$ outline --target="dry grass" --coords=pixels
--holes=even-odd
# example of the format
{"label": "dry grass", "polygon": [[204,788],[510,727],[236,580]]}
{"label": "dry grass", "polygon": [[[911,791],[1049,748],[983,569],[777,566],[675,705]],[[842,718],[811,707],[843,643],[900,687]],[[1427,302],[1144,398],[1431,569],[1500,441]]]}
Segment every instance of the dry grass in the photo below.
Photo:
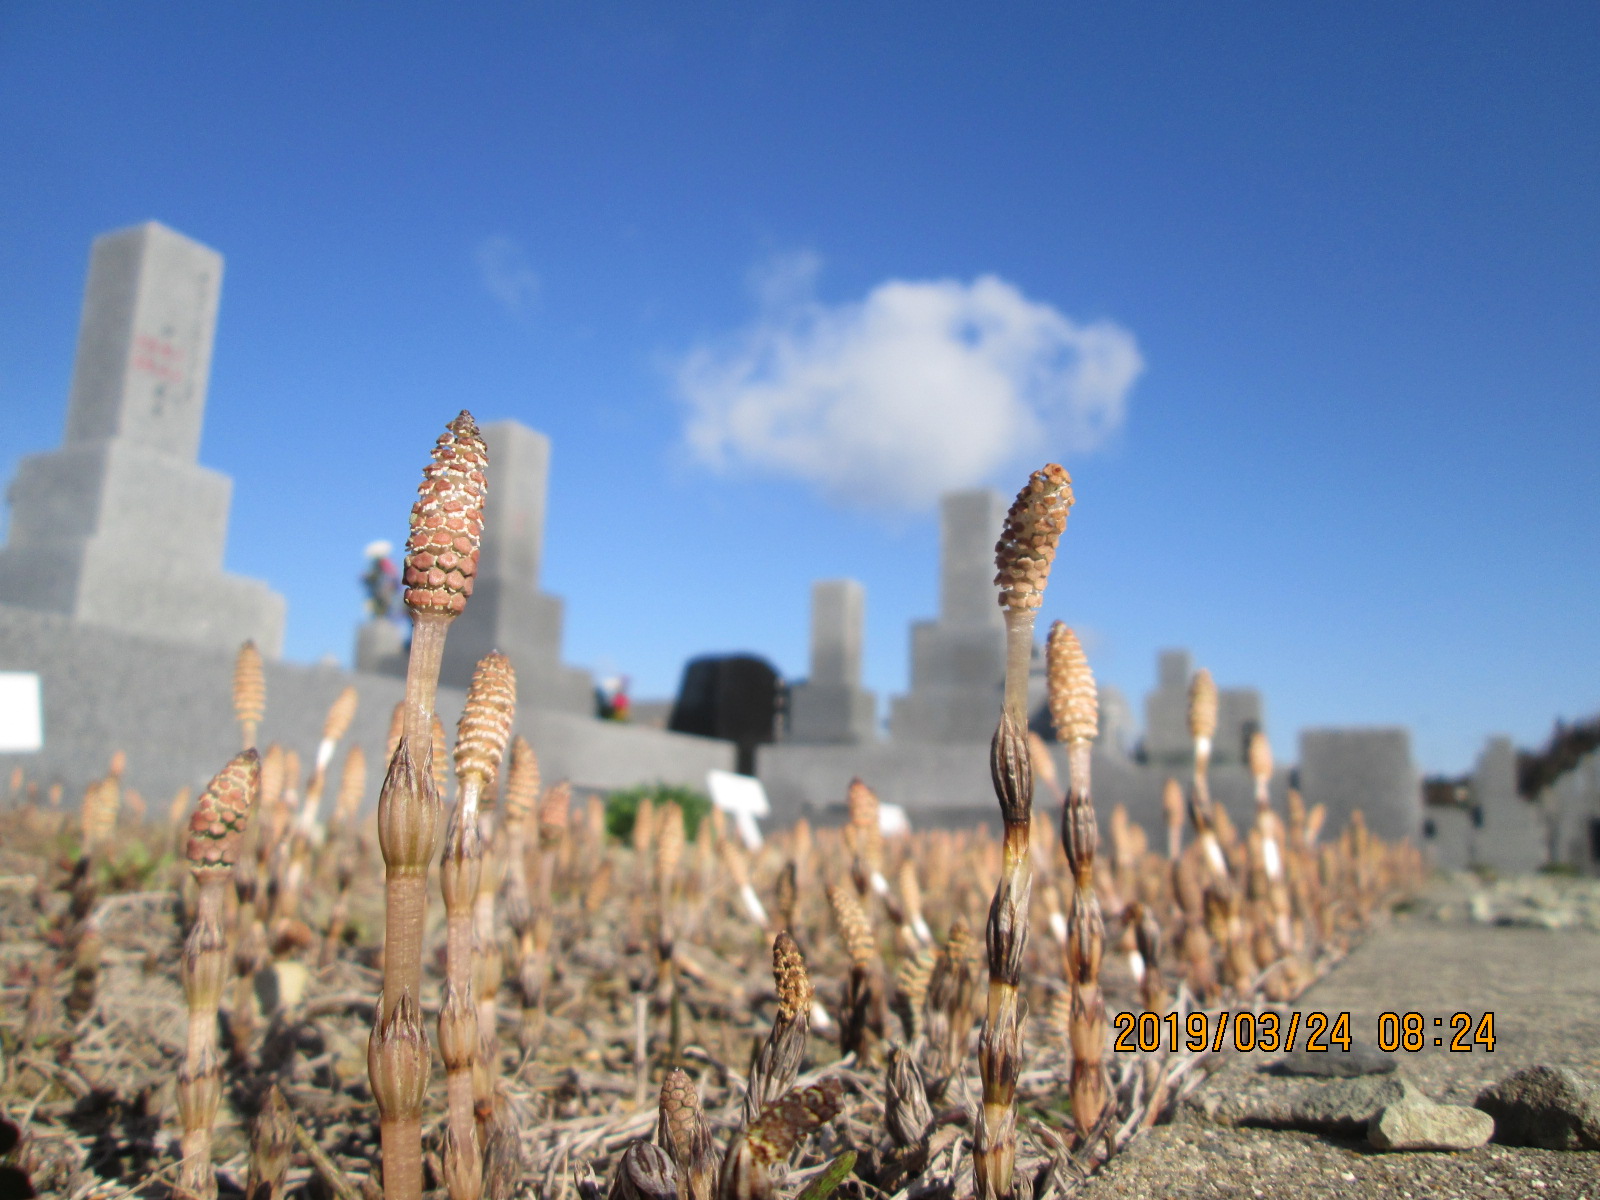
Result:
{"label": "dry grass", "polygon": [[[770,947],[778,929],[757,926],[711,835],[685,848],[673,881],[672,989],[662,996],[655,847],[609,842],[584,810],[529,840],[523,870],[549,930],[536,1020],[513,978],[495,996],[500,1078],[492,1113],[512,1191],[485,1170],[486,1193],[568,1197],[588,1171],[607,1179],[622,1148],[656,1129],[659,1084],[675,1065],[690,1075],[719,1148],[745,1123],[745,1088],[753,1047],[765,1042],[780,1010]],[[180,1126],[174,1085],[188,1034],[179,963],[190,920],[170,826],[120,824],[113,842],[123,850],[78,869],[79,835],[60,814],[26,806],[7,811],[0,837],[0,1030],[6,1066],[0,1108],[24,1137],[9,1159],[31,1173],[38,1191],[69,1196],[166,1195],[175,1180]],[[779,1189],[796,1193],[822,1165],[849,1149],[858,1155],[850,1188],[857,1195],[970,1195],[972,1116],[981,1090],[970,1045],[983,990],[979,947],[953,927],[981,928],[1001,866],[999,839],[984,831],[918,833],[883,845],[887,877],[922,881],[918,910],[943,950],[918,987],[919,942],[890,910],[901,889],[857,905],[872,927],[874,960],[864,966],[835,931],[825,887],[831,880],[856,897],[843,830],[804,828],[779,834],[745,863],[751,887],[773,913],[787,885],[790,928],[817,994],[797,1085],[834,1077],[842,1085],[842,1113],[809,1137]],[[366,1042],[379,985],[382,876],[372,822],[329,835],[318,861],[353,863],[351,887],[311,889],[299,918],[314,935],[326,930],[342,900],[342,934],[330,959],[292,928],[273,930],[253,988],[224,990],[225,1077],[213,1148],[224,1194],[242,1187],[248,1172],[249,1127],[276,1083],[300,1132],[285,1186],[318,1195],[359,1187],[377,1171],[376,1115],[366,1075]],[[1025,1061],[1018,1076],[1018,1171],[1041,1192],[1070,1185],[1201,1077],[1207,1063],[1184,1057],[1111,1055],[1109,1139],[1079,1145],[1067,1102],[1072,1062],[1066,1037],[1048,1018],[1063,990],[1059,942],[1034,938],[1023,963]],[[1311,901],[1292,917],[1300,949],[1269,962],[1251,961],[1250,976],[1216,1003],[1261,1005],[1273,980],[1291,974],[1297,991],[1359,936],[1367,920],[1415,879],[1415,856],[1352,830],[1320,853],[1289,838],[1290,895]],[[1180,916],[1165,855],[1144,854],[1132,873],[1132,894],[1115,892],[1109,871],[1094,876],[1109,931],[1100,985],[1109,1010],[1139,1009],[1141,989],[1120,946],[1131,932],[1117,916],[1135,898],[1165,944],[1154,966],[1180,1005],[1191,1008],[1184,931],[1205,926]],[[874,987],[887,989],[888,1037],[918,1069],[933,1119],[909,1147],[888,1120],[888,1055],[840,1055],[841,1026],[858,1035],[871,1015],[851,1016]],[[423,1108],[424,1185],[440,1187],[445,1077],[435,1070]],[[443,981],[443,909],[431,906],[421,1008],[435,1018]],[[92,926],[100,946],[86,1000],[77,929]],[[1067,867],[1059,851],[1035,855],[1035,873],[1070,891]],[[1271,896],[1241,903],[1242,918],[1276,925]],[[1037,887],[1032,923],[1049,924]],[[141,869],[138,849],[163,864]]]}
{"label": "dry grass", "polygon": [[[1070,1190],[1205,1077],[1208,1054],[1109,1054],[1106,1018],[1119,1011],[1259,1007],[1291,1000],[1421,876],[1416,851],[1380,843],[1358,819],[1331,844],[1317,844],[1323,815],[1292,800],[1286,823],[1263,800],[1242,836],[1205,787],[1216,697],[1202,674],[1191,713],[1198,763],[1187,804],[1196,837],[1183,846],[1183,793],[1173,784],[1163,849],[1121,813],[1110,814],[1111,855],[1100,857],[1086,769],[1093,687],[1087,672],[1061,695],[1072,769],[1065,852],[1048,813],[1033,813],[1033,765],[1022,702],[1034,619],[1072,495],[1060,467],[1035,473],[1008,517],[997,556],[1010,660],[1006,705],[990,756],[1005,838],[983,829],[882,838],[871,787],[853,783],[842,829],[785,829],[752,854],[714,812],[691,837],[677,808],[640,807],[628,842],[608,839],[601,802],[556,781],[540,793],[538,764],[521,738],[505,756],[512,693],[508,667],[490,709],[463,720],[455,752],[460,787],[447,838],[443,806],[451,751],[432,702],[446,628],[471,592],[484,483],[482,446],[465,412],[439,441],[414,510],[405,595],[415,619],[412,659],[376,814],[358,820],[366,764],[349,757],[327,827],[318,808],[355,693],[336,701],[303,787],[299,748],[268,746],[260,754],[258,802],[236,859],[198,890],[178,851],[188,797],[155,822],[112,766],[73,819],[22,778],[0,816],[0,1184],[78,1200],[220,1195],[413,1198],[419,1196],[617,1200],[906,1200],[1041,1200]],[[178,1092],[215,1038],[216,1120],[202,1137]],[[183,945],[197,927],[224,978],[186,1006]],[[248,747],[265,704],[248,650],[234,697]],[[183,1107],[217,1172],[183,1170]],[[445,842],[445,905],[429,904],[430,868]],[[1039,760],[1048,802],[1062,798]]]}

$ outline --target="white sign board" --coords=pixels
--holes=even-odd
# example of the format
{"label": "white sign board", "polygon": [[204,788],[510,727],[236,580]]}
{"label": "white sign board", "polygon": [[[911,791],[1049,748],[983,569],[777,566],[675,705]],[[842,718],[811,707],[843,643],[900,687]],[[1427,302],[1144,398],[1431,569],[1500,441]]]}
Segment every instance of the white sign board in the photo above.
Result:
{"label": "white sign board", "polygon": [[31,672],[0,672],[0,753],[34,753],[42,749],[43,742],[41,685],[39,675]]}
{"label": "white sign board", "polygon": [[889,803],[879,803],[879,817],[880,831],[883,835],[892,837],[908,834],[912,831],[906,811],[902,806]]}
{"label": "white sign board", "polygon": [[708,790],[715,807],[733,816],[735,825],[748,848],[755,849],[763,843],[756,818],[770,815],[770,806],[763,786],[757,778],[717,769],[710,769],[707,776]]}

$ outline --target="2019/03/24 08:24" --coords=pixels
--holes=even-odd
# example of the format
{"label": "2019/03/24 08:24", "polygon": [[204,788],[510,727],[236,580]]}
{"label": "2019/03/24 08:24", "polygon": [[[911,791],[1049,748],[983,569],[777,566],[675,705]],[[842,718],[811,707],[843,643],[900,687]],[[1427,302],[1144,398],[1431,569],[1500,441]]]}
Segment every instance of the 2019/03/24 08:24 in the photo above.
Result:
{"label": "2019/03/24 08:24", "polygon": [[[1352,1041],[1350,1012],[1293,1012],[1284,1017],[1277,1012],[1195,1011],[1182,1018],[1175,1011],[1166,1014],[1122,1012],[1114,1017],[1116,1052],[1155,1052],[1165,1046],[1172,1054],[1180,1050],[1220,1052],[1226,1044],[1239,1051],[1291,1052],[1298,1048],[1312,1053],[1351,1049]],[[1428,1043],[1426,1018],[1418,1013],[1387,1013],[1380,1014],[1378,1034],[1379,1050],[1418,1052]],[[1492,1052],[1494,1043],[1493,1012],[1485,1013],[1475,1021],[1469,1013],[1459,1012],[1449,1017],[1449,1049],[1463,1053],[1479,1048]],[[1444,1017],[1432,1019],[1441,1032],[1431,1041],[1435,1047],[1445,1047]]]}

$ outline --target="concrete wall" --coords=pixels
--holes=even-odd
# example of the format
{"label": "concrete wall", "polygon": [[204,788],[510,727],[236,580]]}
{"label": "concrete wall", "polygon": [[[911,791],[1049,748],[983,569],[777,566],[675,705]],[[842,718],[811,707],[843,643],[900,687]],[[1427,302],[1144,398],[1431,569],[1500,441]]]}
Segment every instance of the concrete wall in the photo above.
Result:
{"label": "concrete wall", "polygon": [[[773,807],[773,824],[784,825],[802,816],[815,819],[842,805],[850,779],[858,775],[872,787],[883,801],[904,806],[913,826],[958,826],[980,820],[999,824],[999,814],[988,772],[989,743],[899,744],[891,742],[852,747],[782,744],[760,747],[756,767]],[[1123,757],[1097,748],[1093,761],[1092,794],[1103,822],[1116,804],[1123,804],[1131,818],[1144,826],[1153,846],[1165,846],[1165,820],[1160,797],[1169,772],[1136,764]],[[1213,795],[1241,829],[1254,817],[1254,783],[1242,767],[1213,768],[1210,778]],[[1288,773],[1280,770],[1273,779],[1272,794],[1281,813],[1286,802]],[[1068,777],[1064,747],[1051,746],[1062,781]],[[1035,790],[1035,806],[1042,810],[1054,806],[1041,784]]]}
{"label": "concrete wall", "polygon": [[[20,765],[32,780],[64,783],[69,802],[75,802],[88,782],[104,774],[112,753],[121,748],[128,758],[126,781],[154,803],[164,803],[179,786],[202,786],[241,744],[230,704],[234,654],[78,626],[65,618],[0,605],[0,670],[37,672],[42,680],[44,747],[39,753],[0,755],[0,772]],[[516,725],[537,751],[546,781],[567,777],[580,786],[610,788],[659,781],[704,788],[707,769],[734,767],[734,748],[730,743],[597,720],[534,707],[525,692]],[[403,694],[403,681],[388,676],[278,662],[266,664],[267,705],[259,742],[277,741],[298,751],[309,768],[328,706],[348,683],[357,685],[361,702],[346,745],[360,743],[368,756],[368,802],[376,799],[392,710]],[[452,732],[464,701],[464,691],[441,687],[436,707]]]}

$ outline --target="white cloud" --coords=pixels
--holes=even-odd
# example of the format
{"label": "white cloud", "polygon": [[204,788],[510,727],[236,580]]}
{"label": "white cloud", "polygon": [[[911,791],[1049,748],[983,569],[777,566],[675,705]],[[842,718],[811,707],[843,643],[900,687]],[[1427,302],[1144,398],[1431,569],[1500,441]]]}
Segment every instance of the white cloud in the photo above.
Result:
{"label": "white cloud", "polygon": [[777,260],[753,279],[760,310],[752,324],[720,344],[700,343],[677,363],[677,382],[687,409],[684,437],[693,456],[713,469],[750,469],[810,481],[831,499],[854,504],[916,509],[928,506],[944,491],[991,481],[1003,469],[1093,449],[1107,439],[1123,421],[1128,392],[1144,366],[1132,333],[1106,320],[1080,324],[991,274],[970,282],[886,280],[858,302],[828,305],[814,299],[815,255],[803,254]]}
{"label": "white cloud", "polygon": [[486,239],[475,248],[474,256],[483,285],[496,300],[513,313],[522,311],[535,299],[539,290],[539,278],[529,265],[523,247],[511,237],[496,234]]}

